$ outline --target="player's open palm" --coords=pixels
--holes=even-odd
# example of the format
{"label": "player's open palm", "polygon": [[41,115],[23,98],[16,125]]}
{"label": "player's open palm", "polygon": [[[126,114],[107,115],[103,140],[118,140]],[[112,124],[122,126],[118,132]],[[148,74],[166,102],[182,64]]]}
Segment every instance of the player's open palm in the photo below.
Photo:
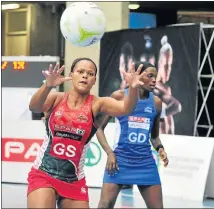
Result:
{"label": "player's open palm", "polygon": [[135,69],[135,63],[132,63],[131,67],[132,68],[128,70],[128,71],[127,73],[124,69],[120,69],[120,71],[123,75],[124,76],[124,80],[128,83],[128,85],[132,87],[132,88],[136,88],[143,85],[144,84],[140,79],[142,75],[141,73],[140,75],[141,70],[143,66],[142,63],[138,68],[136,72]]}
{"label": "player's open palm", "polygon": [[50,64],[49,69],[46,71],[42,71],[42,73],[45,77],[46,79],[46,83],[47,87],[54,87],[58,86],[66,81],[71,80],[71,77],[65,77],[60,74],[64,71],[64,64],[59,70],[59,64],[57,63],[54,68],[53,70],[52,64]]}

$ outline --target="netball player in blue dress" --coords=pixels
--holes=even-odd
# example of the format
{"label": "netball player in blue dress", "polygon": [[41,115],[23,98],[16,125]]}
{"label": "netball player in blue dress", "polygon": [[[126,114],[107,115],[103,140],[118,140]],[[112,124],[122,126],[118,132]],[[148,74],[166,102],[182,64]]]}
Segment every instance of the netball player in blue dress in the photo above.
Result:
{"label": "netball player in blue dress", "polygon": [[[114,151],[112,151],[106,140],[104,133],[104,129],[110,118],[109,116],[105,116],[97,132],[97,136],[100,143],[103,148],[108,155],[107,168],[104,174],[104,176],[101,196],[98,208],[113,208],[119,193],[123,185],[131,185],[136,184],[148,208],[163,208],[162,192],[160,178],[156,164],[152,154],[150,142],[157,151],[164,162],[164,166],[167,166],[168,162],[167,156],[159,137],[159,123],[162,106],[162,101],[156,96],[154,96],[153,91],[155,87],[157,72],[156,68],[151,64],[147,62],[140,62],[135,64],[136,70],[140,64],[144,64],[141,70],[142,77],[140,79],[144,84],[139,90],[139,99],[136,107],[132,114],[116,117],[117,131],[115,138]],[[118,100],[123,100],[128,93],[128,89],[116,91],[112,95],[112,97]],[[115,171],[116,175],[112,175]]]}

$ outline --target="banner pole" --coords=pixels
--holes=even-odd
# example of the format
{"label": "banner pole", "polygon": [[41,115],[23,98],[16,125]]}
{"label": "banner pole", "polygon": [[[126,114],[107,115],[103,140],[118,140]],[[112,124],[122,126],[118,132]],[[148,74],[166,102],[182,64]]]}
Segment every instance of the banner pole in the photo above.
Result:
{"label": "banner pole", "polygon": [[[201,56],[201,44],[202,40],[201,35],[202,31],[201,30],[203,23],[200,23],[199,38],[199,44],[198,59],[198,72],[200,68]],[[198,84],[197,87],[197,91],[196,98],[195,111],[195,122],[197,117],[198,103]],[[194,131],[193,136],[197,136],[198,134],[197,130],[197,126],[196,122],[194,124]],[[196,75],[198,76],[197,79],[199,82],[200,78],[198,74]],[[200,86],[199,84],[199,88],[200,90]]]}
{"label": "banner pole", "polygon": [[[208,46],[207,43],[204,31],[204,29],[210,28],[214,28],[214,26],[210,25],[210,27],[206,26],[205,27],[202,23],[200,29],[201,33],[203,42],[205,46],[206,51],[203,58],[201,65],[198,72],[198,77],[199,89],[200,89],[203,101],[203,102],[200,108],[199,113],[197,116],[195,123],[194,135],[196,135],[196,129],[200,127],[203,128],[208,128],[208,130],[206,136],[207,137],[209,137],[210,133],[213,128],[213,126],[211,123],[209,112],[206,102],[210,93],[214,81],[213,74],[214,74],[211,60],[209,52],[214,39],[214,30],[213,30]],[[206,116],[208,121],[208,125],[206,127],[198,124],[199,121],[201,117],[202,113],[205,108]],[[211,80],[207,90],[206,95],[204,95],[203,86],[201,80],[201,78],[211,78]],[[208,60],[211,73],[210,75],[203,75],[201,74],[203,69],[204,69],[204,65],[207,58]],[[201,51],[201,46],[200,49]]]}

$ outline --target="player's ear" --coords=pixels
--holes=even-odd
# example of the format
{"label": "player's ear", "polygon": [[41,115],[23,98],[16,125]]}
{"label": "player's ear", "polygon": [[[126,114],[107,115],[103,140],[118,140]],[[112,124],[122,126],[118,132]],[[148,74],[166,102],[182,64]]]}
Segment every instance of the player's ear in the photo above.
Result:
{"label": "player's ear", "polygon": [[93,83],[94,86],[96,82],[96,76]]}
{"label": "player's ear", "polygon": [[73,72],[70,72],[69,77],[71,77],[71,81],[73,77]]}

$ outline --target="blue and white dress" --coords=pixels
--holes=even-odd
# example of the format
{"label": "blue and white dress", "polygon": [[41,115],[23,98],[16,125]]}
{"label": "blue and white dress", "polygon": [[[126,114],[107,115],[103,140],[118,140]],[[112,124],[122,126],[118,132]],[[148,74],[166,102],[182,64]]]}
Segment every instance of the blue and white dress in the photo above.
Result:
{"label": "blue and white dress", "polygon": [[[131,184],[142,185],[157,185],[161,184],[160,179],[159,173],[154,159],[152,153],[151,146],[150,142],[151,132],[153,125],[154,120],[157,114],[154,101],[154,95],[151,91],[148,98],[144,100],[139,99],[135,109],[131,115],[118,117],[116,119],[117,128],[115,141],[114,148],[114,152],[117,158],[119,169],[116,175],[109,175],[105,170],[103,181],[103,183],[125,184],[127,185]],[[128,92],[128,88],[125,91],[126,95]]]}

